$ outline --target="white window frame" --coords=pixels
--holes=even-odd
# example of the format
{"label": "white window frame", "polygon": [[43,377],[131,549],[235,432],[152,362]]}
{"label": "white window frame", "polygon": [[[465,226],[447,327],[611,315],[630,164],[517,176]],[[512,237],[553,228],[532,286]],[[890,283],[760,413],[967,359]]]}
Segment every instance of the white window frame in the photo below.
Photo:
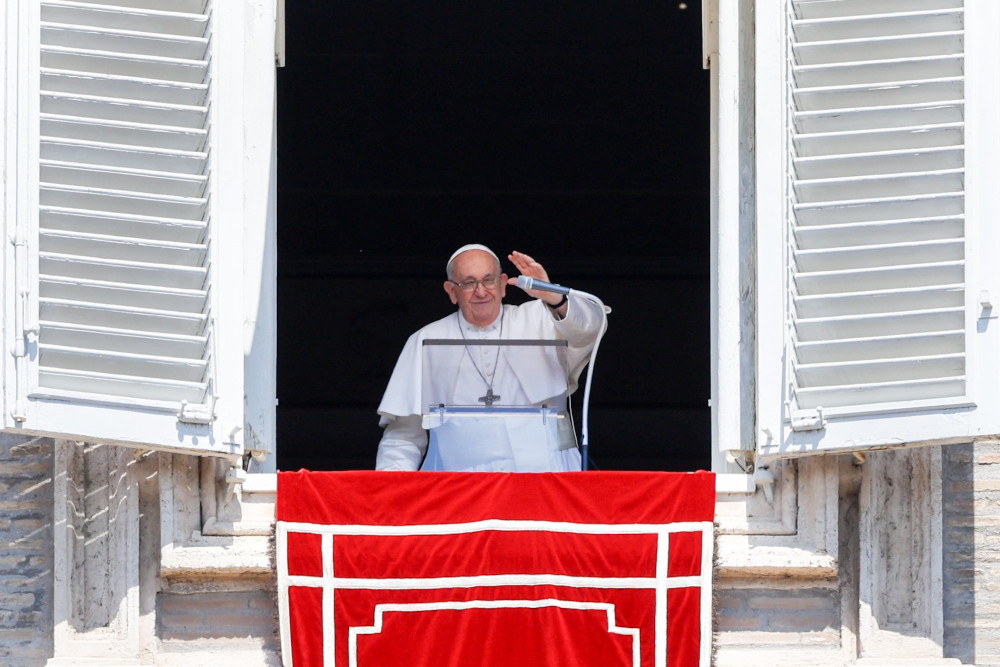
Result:
{"label": "white window frame", "polygon": [[743,228],[752,221],[744,218],[749,212],[740,191],[751,182],[740,146],[741,119],[748,114],[750,101],[741,97],[741,72],[748,69],[740,63],[741,41],[749,38],[753,17],[740,14],[740,0],[703,0],[702,6],[704,67],[710,71],[711,158],[710,263],[710,325],[711,349],[712,470],[718,473],[736,473],[727,484],[752,490],[754,486],[744,479],[748,465],[743,453],[753,449],[754,394],[752,385],[743,381],[751,370],[747,367],[752,358],[753,322],[744,321],[743,305],[745,292],[752,308],[753,296],[741,282],[742,257],[752,252],[752,237]]}

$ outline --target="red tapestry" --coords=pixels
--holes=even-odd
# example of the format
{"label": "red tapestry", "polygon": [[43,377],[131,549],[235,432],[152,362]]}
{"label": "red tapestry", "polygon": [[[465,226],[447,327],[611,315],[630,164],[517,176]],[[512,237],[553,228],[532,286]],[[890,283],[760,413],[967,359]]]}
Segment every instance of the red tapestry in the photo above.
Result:
{"label": "red tapestry", "polygon": [[714,481],[712,473],[589,472],[548,474],[388,472],[301,472],[278,475],[277,540],[279,604],[284,664],[290,666],[396,667],[522,667],[562,665],[605,667],[706,667],[710,664]]}

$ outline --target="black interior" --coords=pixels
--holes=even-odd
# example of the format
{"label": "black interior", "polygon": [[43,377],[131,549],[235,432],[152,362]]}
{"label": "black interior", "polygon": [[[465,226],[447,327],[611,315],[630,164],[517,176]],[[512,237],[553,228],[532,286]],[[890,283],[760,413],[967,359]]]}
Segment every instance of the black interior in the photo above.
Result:
{"label": "black interior", "polygon": [[553,281],[599,295],[614,311],[596,362],[590,409],[591,454],[598,469],[694,470],[710,468],[709,361],[709,74],[701,67],[701,4],[636,0],[610,2],[519,0],[436,2],[296,0],[287,4],[287,65],[278,72],[279,190],[278,469],[372,469],[379,435],[375,410],[403,342],[417,328],[454,310],[441,286],[448,255],[464,242],[486,243],[502,257],[515,248],[543,262]]}

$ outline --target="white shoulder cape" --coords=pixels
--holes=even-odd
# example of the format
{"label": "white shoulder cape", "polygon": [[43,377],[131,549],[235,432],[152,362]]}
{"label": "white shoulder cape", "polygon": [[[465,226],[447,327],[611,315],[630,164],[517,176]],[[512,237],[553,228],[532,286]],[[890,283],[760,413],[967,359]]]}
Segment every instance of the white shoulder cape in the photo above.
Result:
{"label": "white shoulder cape", "polygon": [[[571,297],[566,317],[557,321],[542,301],[535,300],[519,306],[507,305],[503,307],[503,339],[567,340],[567,373],[552,356],[548,356],[527,368],[513,367],[514,375],[529,404],[540,404],[551,397],[575,392],[578,378],[589,357],[590,351],[603,323],[603,314],[598,305],[582,298]],[[423,371],[423,342],[428,339],[461,339],[460,321],[457,312],[422,328],[409,337],[400,355],[378,409],[381,426],[398,417],[423,414],[427,407],[422,405]],[[437,396],[453,394],[459,382],[456,377],[429,377]],[[498,393],[511,391],[509,384]]]}

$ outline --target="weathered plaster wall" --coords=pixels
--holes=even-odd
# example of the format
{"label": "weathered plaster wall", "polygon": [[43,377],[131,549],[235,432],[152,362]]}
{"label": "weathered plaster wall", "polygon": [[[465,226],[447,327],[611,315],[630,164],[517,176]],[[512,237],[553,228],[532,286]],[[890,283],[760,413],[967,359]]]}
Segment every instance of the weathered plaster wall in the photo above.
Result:
{"label": "weathered plaster wall", "polygon": [[48,439],[27,440],[20,436],[0,435],[0,664],[10,667],[31,667],[44,664],[52,652],[53,565],[52,526],[53,515],[52,490],[53,442]]}

